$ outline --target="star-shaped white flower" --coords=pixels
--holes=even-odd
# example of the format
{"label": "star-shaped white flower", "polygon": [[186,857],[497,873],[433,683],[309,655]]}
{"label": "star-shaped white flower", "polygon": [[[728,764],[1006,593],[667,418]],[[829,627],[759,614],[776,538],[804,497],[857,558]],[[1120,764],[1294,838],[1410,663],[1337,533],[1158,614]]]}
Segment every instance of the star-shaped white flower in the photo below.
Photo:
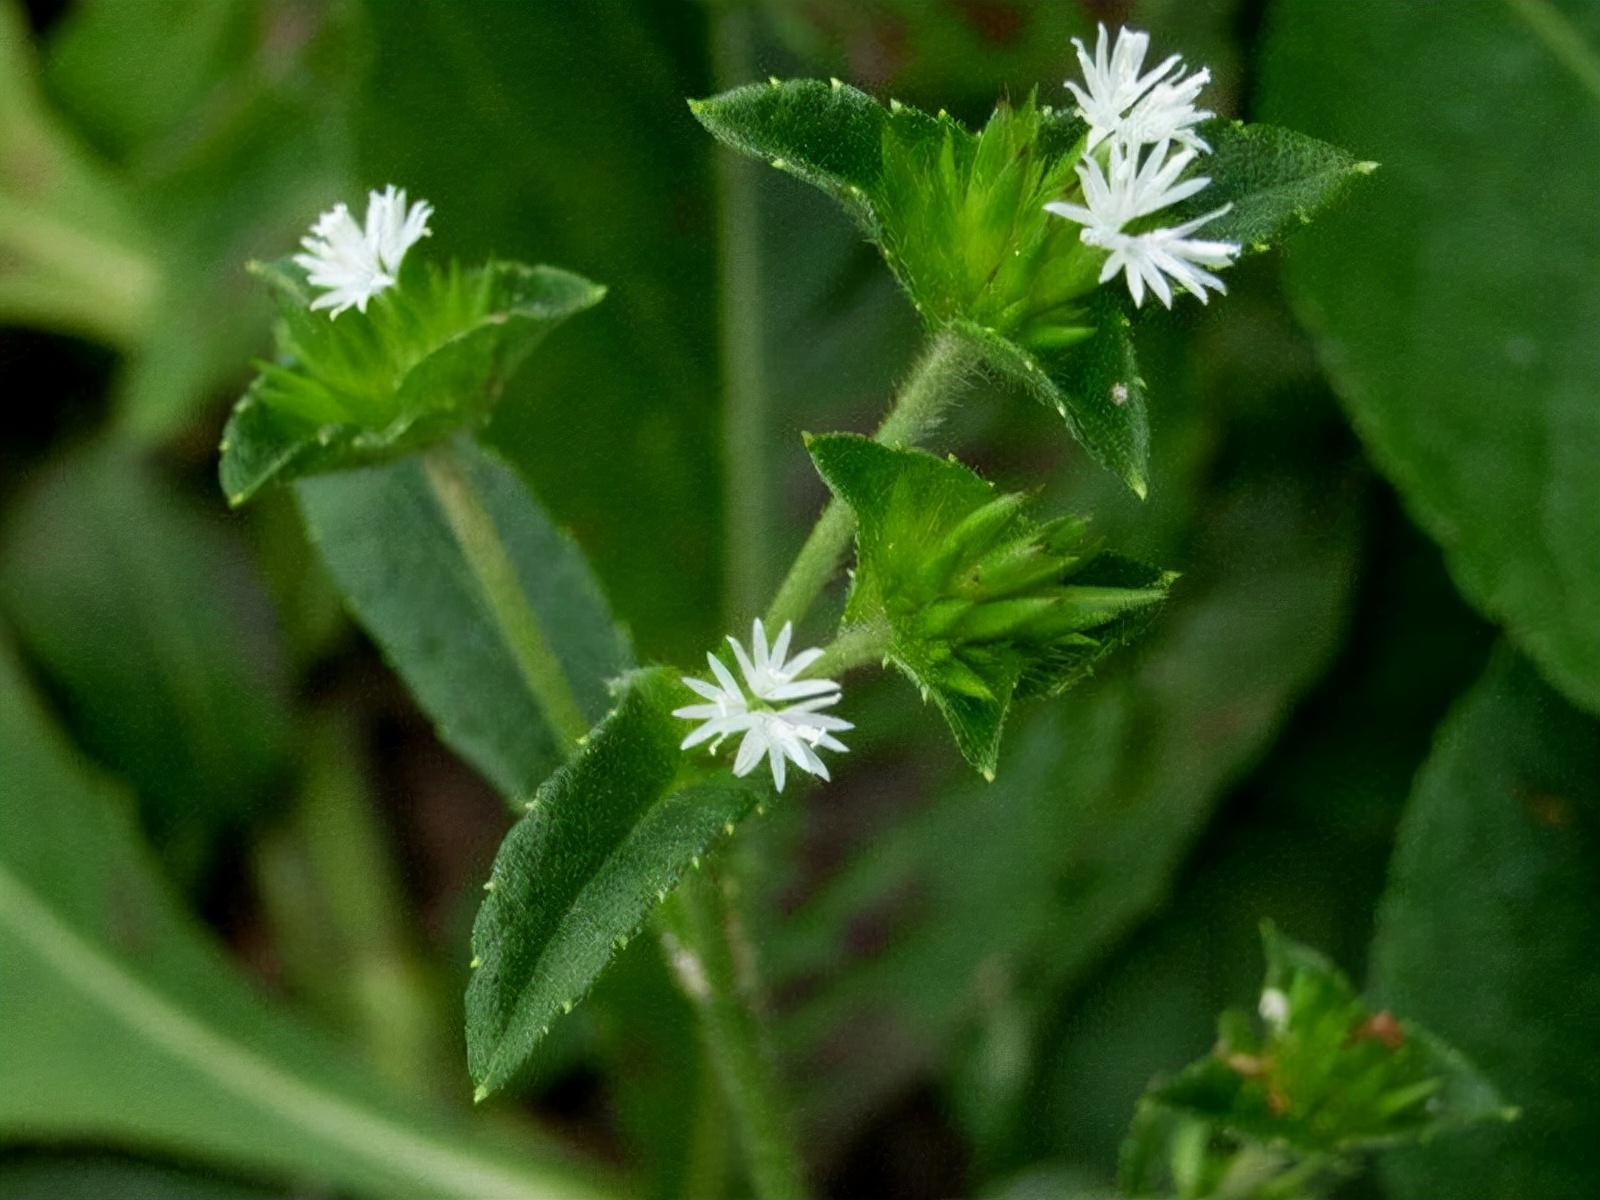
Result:
{"label": "star-shaped white flower", "polygon": [[1108,48],[1108,29],[1101,23],[1093,57],[1080,39],[1073,39],[1085,84],[1068,80],[1065,85],[1077,102],[1077,112],[1091,125],[1086,146],[1091,150],[1108,138],[1134,147],[1174,139],[1200,151],[1210,148],[1192,127],[1215,114],[1194,107],[1200,91],[1211,79],[1207,69],[1187,76],[1180,55],[1171,55],[1150,71],[1141,72],[1149,44],[1149,34],[1128,28],[1120,29],[1114,45]]}
{"label": "star-shaped white flower", "polygon": [[682,740],[681,748],[688,749],[710,740],[713,753],[726,736],[743,734],[732,768],[735,776],[747,776],[765,758],[778,791],[784,789],[788,762],[826,781],[831,777],[817,747],[845,753],[848,748],[832,735],[854,728],[851,723],[823,711],[838,702],[843,693],[835,680],[796,678],[821,657],[821,649],[809,649],[786,659],[793,628],[787,622],[769,648],[762,621],[753,622],[750,652],[731,634],[728,639],[743,677],[742,685],[715,654],[706,655],[713,681],[685,677],[682,682],[707,702],[676,709],[672,715],[701,723]]}
{"label": "star-shaped white flower", "polygon": [[356,222],[342,202],[321,215],[301,244],[305,252],[295,255],[294,262],[307,271],[309,284],[322,291],[311,303],[312,310],[328,308],[334,318],[353,306],[364,313],[370,299],[396,283],[402,262],[409,248],[431,232],[427,223],[434,210],[425,200],[408,206],[405,191],[390,185],[382,192],[370,191],[364,228]]}
{"label": "star-shaped white flower", "polygon": [[1105,169],[1093,156],[1086,156],[1077,168],[1085,203],[1051,202],[1046,210],[1082,225],[1081,241],[1109,252],[1099,278],[1102,284],[1122,272],[1137,307],[1142,305],[1147,286],[1169,309],[1173,299],[1172,282],[1206,302],[1208,289],[1225,294],[1225,285],[1209,268],[1229,267],[1241,249],[1236,243],[1192,238],[1201,227],[1229,210],[1230,204],[1177,226],[1130,233],[1124,230],[1130,222],[1152,215],[1200,192],[1211,183],[1209,177],[1180,178],[1196,155],[1190,148],[1171,155],[1171,144],[1163,141],[1143,154],[1113,142]]}

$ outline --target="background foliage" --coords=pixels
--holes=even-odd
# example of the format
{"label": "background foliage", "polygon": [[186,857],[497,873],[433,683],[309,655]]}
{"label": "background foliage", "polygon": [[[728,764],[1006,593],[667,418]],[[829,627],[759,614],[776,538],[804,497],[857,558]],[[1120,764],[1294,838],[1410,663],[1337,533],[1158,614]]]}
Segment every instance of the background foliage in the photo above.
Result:
{"label": "background foliage", "polygon": [[[361,518],[355,477],[327,476],[226,517],[214,461],[225,412],[270,344],[271,305],[242,263],[280,255],[331,200],[394,180],[437,206],[432,254],[556,263],[610,287],[606,301],[554,333],[510,389],[470,464],[528,560],[566,564],[523,585],[574,618],[565,646],[597,676],[631,661],[693,662],[724,629],[723,596],[744,588],[759,608],[825,494],[801,446],[801,430],[867,429],[916,349],[916,318],[859,234],[824,197],[774,170],[734,176],[683,100],[771,74],[829,77],[976,122],[1002,92],[1057,98],[1073,34],[1126,18],[1215,72],[1214,107],[1295,127],[1384,165],[1338,212],[1230,273],[1227,298],[1148,317],[1139,333],[1150,415],[1150,498],[1143,503],[1060,436],[1056,414],[999,386],[979,389],[949,421],[945,439],[1007,490],[1043,486],[1042,509],[1092,511],[1109,545],[1183,576],[1147,635],[1072,694],[1022,711],[988,785],[891,677],[850,691],[854,752],[836,784],[745,822],[779,870],[745,878],[810,1167],[830,1195],[1102,1196],[1144,1086],[1207,1052],[1217,1010],[1254,999],[1265,917],[1473,1057],[1524,1116],[1504,1133],[1434,1141],[1348,1187],[1350,1197],[1590,1197],[1600,1173],[1600,985],[1589,956],[1600,917],[1600,222],[1600,9],[1585,0],[1083,0],[772,0],[751,4],[600,0],[579,6],[451,0],[0,0],[0,855],[0,1195],[595,1195],[624,1173],[648,1194],[740,1194],[689,1017],[650,938],[639,938],[537,1051],[519,1088],[476,1117],[459,1033],[473,913],[511,815],[497,795],[542,779],[553,751],[510,710],[435,734],[439,698],[471,691],[475,617],[448,570],[431,581],[436,629],[356,598],[375,643],[343,615],[335,588],[419,570]],[[754,493],[729,512],[721,396],[753,369],[768,382]],[[369,469],[417,555],[442,521],[404,465]],[[759,546],[752,579],[723,578],[729,538]],[[390,670],[407,639],[436,653],[426,679]],[[730,243],[719,207],[741,187],[755,217]]]}

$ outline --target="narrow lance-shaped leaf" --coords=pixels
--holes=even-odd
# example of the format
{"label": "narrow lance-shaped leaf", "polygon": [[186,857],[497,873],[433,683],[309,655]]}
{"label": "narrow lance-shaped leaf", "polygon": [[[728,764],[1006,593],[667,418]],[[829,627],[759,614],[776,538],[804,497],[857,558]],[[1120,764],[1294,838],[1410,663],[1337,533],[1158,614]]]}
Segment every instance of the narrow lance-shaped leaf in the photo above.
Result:
{"label": "narrow lance-shaped leaf", "polygon": [[[437,724],[441,737],[509,798],[527,795],[563,758],[559,736],[524,664],[526,635],[540,638],[550,651],[586,724],[599,719],[609,705],[607,682],[631,666],[631,655],[577,546],[553,526],[521,479],[493,454],[463,436],[425,460],[415,458],[303,480],[296,489],[309,530],[350,608]],[[533,634],[504,611],[521,608]]]}
{"label": "narrow lance-shaped leaf", "polygon": [[499,850],[473,930],[473,975],[465,998],[468,1062],[479,1100],[515,1081],[553,1021],[579,1002],[617,951],[716,840],[755,806],[758,790],[729,778],[719,783],[680,780],[683,726],[669,711],[690,694],[668,670],[657,668],[631,676],[616,708],[587,739],[577,755],[543,784]]}
{"label": "narrow lance-shaped leaf", "polygon": [[340,1192],[383,1200],[398,1195],[475,1200],[488,1195],[526,1200],[592,1200],[613,1191],[600,1167],[580,1169],[537,1132],[507,1140],[400,1101],[381,1080],[345,1061],[340,1048],[266,1004],[229,965],[221,949],[177,904],[141,843],[125,792],[86,772],[23,684],[9,649],[0,643],[0,980],[0,1142],[114,1143],[161,1157],[176,1152],[238,1173],[292,1182],[294,1192]]}

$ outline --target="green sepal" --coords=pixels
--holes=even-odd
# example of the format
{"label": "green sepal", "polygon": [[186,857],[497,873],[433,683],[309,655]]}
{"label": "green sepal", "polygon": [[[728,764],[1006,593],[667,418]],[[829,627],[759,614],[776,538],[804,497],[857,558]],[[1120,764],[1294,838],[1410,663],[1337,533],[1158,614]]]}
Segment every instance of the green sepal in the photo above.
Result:
{"label": "green sepal", "polygon": [[578,752],[540,787],[498,852],[472,932],[473,969],[465,1000],[468,1063],[479,1100],[517,1080],[552,1023],[581,1000],[613,957],[689,869],[764,796],[759,785],[694,770],[678,748],[686,726],[670,710],[692,698],[672,671],[655,667],[627,677],[615,709],[586,737]]}
{"label": "green sepal", "polygon": [[311,294],[298,267],[288,260],[250,267],[272,289],[279,309],[277,362],[259,364],[259,373],[233,411],[221,442],[220,481],[231,505],[243,504],[268,483],[392,459],[484,422],[493,410],[509,377],[544,336],[567,318],[599,302],[606,289],[575,274],[552,267],[495,262],[479,267],[417,265],[407,269],[398,284],[372,299],[365,314],[352,309],[335,318],[310,310]]}
{"label": "green sepal", "polygon": [[1346,978],[1323,955],[1286,937],[1267,924],[1263,928],[1267,967],[1264,994],[1282,998],[1286,1013],[1282,1020],[1254,1020],[1241,1013],[1224,1014],[1214,1052],[1148,1093],[1147,1102],[1201,1120],[1234,1137],[1288,1149],[1297,1155],[1341,1155],[1414,1143],[1481,1122],[1510,1120],[1516,1112],[1506,1107],[1494,1086],[1460,1055],[1420,1027],[1360,1000]]}
{"label": "green sepal", "polygon": [[1103,654],[1134,636],[1165,597],[1171,577],[1092,550],[1085,522],[1070,518],[1039,524],[1026,513],[1027,497],[1002,494],[964,465],[917,450],[897,450],[855,435],[833,434],[808,439],[808,447],[821,477],[858,518],[857,567],[842,623],[875,628],[882,634],[888,660],[907,675],[942,712],[964,757],[986,778],[994,778],[1002,727],[1013,700],[1057,694],[1088,672]]}

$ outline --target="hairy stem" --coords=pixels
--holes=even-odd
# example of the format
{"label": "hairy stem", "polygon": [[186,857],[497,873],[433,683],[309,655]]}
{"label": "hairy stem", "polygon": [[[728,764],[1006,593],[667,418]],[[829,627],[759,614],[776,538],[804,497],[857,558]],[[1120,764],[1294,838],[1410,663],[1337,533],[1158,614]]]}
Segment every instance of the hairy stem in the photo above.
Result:
{"label": "hairy stem", "polygon": [[782,1101],[775,1063],[757,1009],[753,955],[738,918],[730,879],[713,877],[709,867],[686,878],[662,912],[667,931],[662,941],[681,986],[697,1010],[703,1041],[739,1131],[751,1187],[758,1200],[801,1200],[807,1193],[802,1162],[795,1146],[789,1114]]}
{"label": "hairy stem", "polygon": [[591,726],[578,704],[564,670],[520,584],[508,552],[490,513],[483,505],[452,442],[442,442],[421,456],[426,476],[490,608],[491,614],[527,685],[565,751],[571,751]]}
{"label": "hairy stem", "polygon": [[[947,331],[935,336],[901,388],[874,438],[892,447],[917,445],[936,427],[945,409],[957,398],[971,376],[974,362],[972,353],[957,336]],[[800,623],[834,574],[854,532],[855,520],[848,507],[831,499],[807,539],[767,611],[766,624],[776,630],[786,622]]]}
{"label": "hairy stem", "polygon": [[808,671],[809,676],[820,678],[832,678],[864,665],[881,660],[887,647],[887,631],[882,625],[859,625],[851,628],[840,634],[825,650],[824,654]]}

